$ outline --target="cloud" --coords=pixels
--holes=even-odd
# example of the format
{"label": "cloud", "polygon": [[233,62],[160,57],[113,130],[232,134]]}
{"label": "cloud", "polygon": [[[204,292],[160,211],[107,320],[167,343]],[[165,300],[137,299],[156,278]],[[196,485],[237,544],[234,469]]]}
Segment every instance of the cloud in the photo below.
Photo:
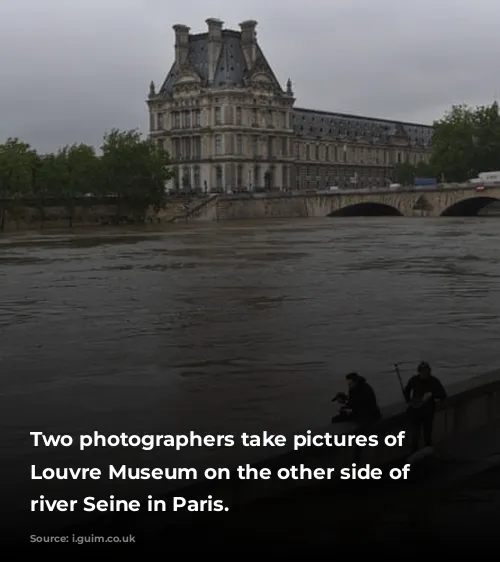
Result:
{"label": "cloud", "polygon": [[185,23],[195,32],[205,31],[205,18],[217,17],[225,21],[225,27],[238,29],[237,23],[246,19],[257,19],[259,42],[280,81],[292,78],[298,106],[390,118],[430,122],[440,116],[452,103],[483,104],[500,96],[500,78],[496,71],[500,40],[496,25],[500,18],[500,3],[496,0],[422,0],[414,4],[393,0],[310,0],[306,3],[287,3],[256,0],[249,4],[240,0],[216,0],[208,4],[201,0],[188,0],[178,3],[155,0],[87,0],[81,3],[62,0],[3,0],[0,4],[0,47],[2,51],[0,101],[3,119],[0,124],[1,139],[16,135],[43,152],[77,141],[99,145],[104,132],[112,127],[137,128],[147,133],[148,118],[145,100],[150,80],[161,83],[173,60],[173,23]]}

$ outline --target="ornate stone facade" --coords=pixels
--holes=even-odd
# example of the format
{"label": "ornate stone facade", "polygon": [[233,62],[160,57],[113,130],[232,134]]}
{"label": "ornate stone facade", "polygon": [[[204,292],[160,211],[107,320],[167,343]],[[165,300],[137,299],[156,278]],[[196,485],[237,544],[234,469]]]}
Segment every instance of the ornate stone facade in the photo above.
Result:
{"label": "ornate stone facade", "polygon": [[393,166],[399,162],[416,163],[429,158],[432,128],[428,126],[295,108],[291,81],[282,89],[256,38],[256,22],[252,20],[240,23],[240,31],[223,29],[223,22],[216,19],[207,19],[208,32],[191,35],[189,26],[175,25],[175,60],[159,92],[151,82],[148,103],[150,115],[150,137],[171,154],[176,176],[174,182],[178,188],[210,191],[321,189],[334,185],[360,187],[384,185],[391,181]]}

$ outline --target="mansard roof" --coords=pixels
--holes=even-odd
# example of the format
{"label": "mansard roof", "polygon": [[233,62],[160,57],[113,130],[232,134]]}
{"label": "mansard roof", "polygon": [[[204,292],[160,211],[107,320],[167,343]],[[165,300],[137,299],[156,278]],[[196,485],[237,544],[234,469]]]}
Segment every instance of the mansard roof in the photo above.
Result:
{"label": "mansard roof", "polygon": [[[271,81],[271,88],[285,95],[260,46],[256,43],[255,60],[251,68],[248,67],[242,44],[243,32],[220,28],[221,48],[215,68],[213,80],[209,83],[209,66],[208,61],[209,33],[189,34],[189,28],[185,26],[173,26],[185,29],[187,43],[187,56],[182,66],[174,62],[158,93],[160,97],[167,97],[173,92],[173,88],[179,75],[189,75],[204,88],[217,88],[222,86],[235,87],[245,87],[250,85],[253,79],[259,80],[259,74],[263,72]],[[410,144],[416,146],[429,147],[432,142],[433,128],[427,125],[354,115],[299,108],[294,108],[293,113],[293,126],[297,136],[339,139],[346,142],[353,141],[363,141],[367,143],[382,143],[392,140]],[[239,25],[244,29],[249,29],[248,25],[255,26],[257,22],[247,21]],[[215,24],[222,25],[221,20],[209,19],[209,26]],[[287,95],[291,95],[291,87],[287,91]]]}
{"label": "mansard roof", "polygon": [[293,124],[295,132],[298,136],[331,137],[338,137],[347,140],[355,140],[360,138],[371,139],[375,141],[386,141],[390,138],[401,137],[408,141],[413,145],[428,146],[432,143],[433,127],[428,125],[396,121],[385,119],[307,109],[303,108],[293,108]]}
{"label": "mansard roof", "polygon": [[[219,87],[225,85],[230,86],[245,87],[252,74],[257,71],[263,71],[271,77],[274,86],[281,90],[280,84],[265,57],[258,43],[255,63],[252,69],[248,68],[241,44],[241,32],[233,30],[222,30],[222,44],[212,84],[208,83],[208,33],[189,35],[189,47],[186,66],[197,73],[205,87]],[[159,92],[161,97],[171,93],[177,76],[180,70],[179,66],[174,62]]]}

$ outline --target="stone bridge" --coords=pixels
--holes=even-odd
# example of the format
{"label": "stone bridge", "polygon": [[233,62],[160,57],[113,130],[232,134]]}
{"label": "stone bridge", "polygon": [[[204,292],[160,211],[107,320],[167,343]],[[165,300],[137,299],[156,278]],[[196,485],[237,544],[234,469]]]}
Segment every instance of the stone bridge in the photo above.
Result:
{"label": "stone bridge", "polygon": [[493,202],[500,201],[500,185],[485,187],[483,191],[478,191],[474,188],[468,187],[450,187],[431,189],[413,189],[394,191],[383,190],[359,193],[350,192],[346,193],[339,192],[311,195],[307,197],[306,202],[309,216],[337,216],[382,215],[417,216],[435,217],[440,216],[470,216],[477,215],[484,207]]}
{"label": "stone bridge", "polygon": [[236,220],[270,218],[296,218],[338,216],[367,216],[388,215],[413,217],[464,216],[476,216],[483,208],[494,202],[500,202],[500,184],[479,191],[472,187],[454,186],[414,189],[358,191],[342,191],[317,193],[276,193],[231,195],[227,194],[212,197],[201,205],[196,206],[196,210],[182,217],[182,220]]}

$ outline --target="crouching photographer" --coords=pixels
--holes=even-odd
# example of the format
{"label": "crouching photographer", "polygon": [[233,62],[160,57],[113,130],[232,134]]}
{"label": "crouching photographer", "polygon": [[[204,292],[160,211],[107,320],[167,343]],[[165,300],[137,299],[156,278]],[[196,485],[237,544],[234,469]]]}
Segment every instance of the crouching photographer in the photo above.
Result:
{"label": "crouching photographer", "polygon": [[354,422],[359,427],[368,425],[381,419],[381,414],[375,393],[371,386],[367,383],[365,378],[356,373],[348,373],[346,377],[348,388],[348,394],[340,392],[335,395],[332,401],[341,404],[339,413],[331,419],[331,423]]}

